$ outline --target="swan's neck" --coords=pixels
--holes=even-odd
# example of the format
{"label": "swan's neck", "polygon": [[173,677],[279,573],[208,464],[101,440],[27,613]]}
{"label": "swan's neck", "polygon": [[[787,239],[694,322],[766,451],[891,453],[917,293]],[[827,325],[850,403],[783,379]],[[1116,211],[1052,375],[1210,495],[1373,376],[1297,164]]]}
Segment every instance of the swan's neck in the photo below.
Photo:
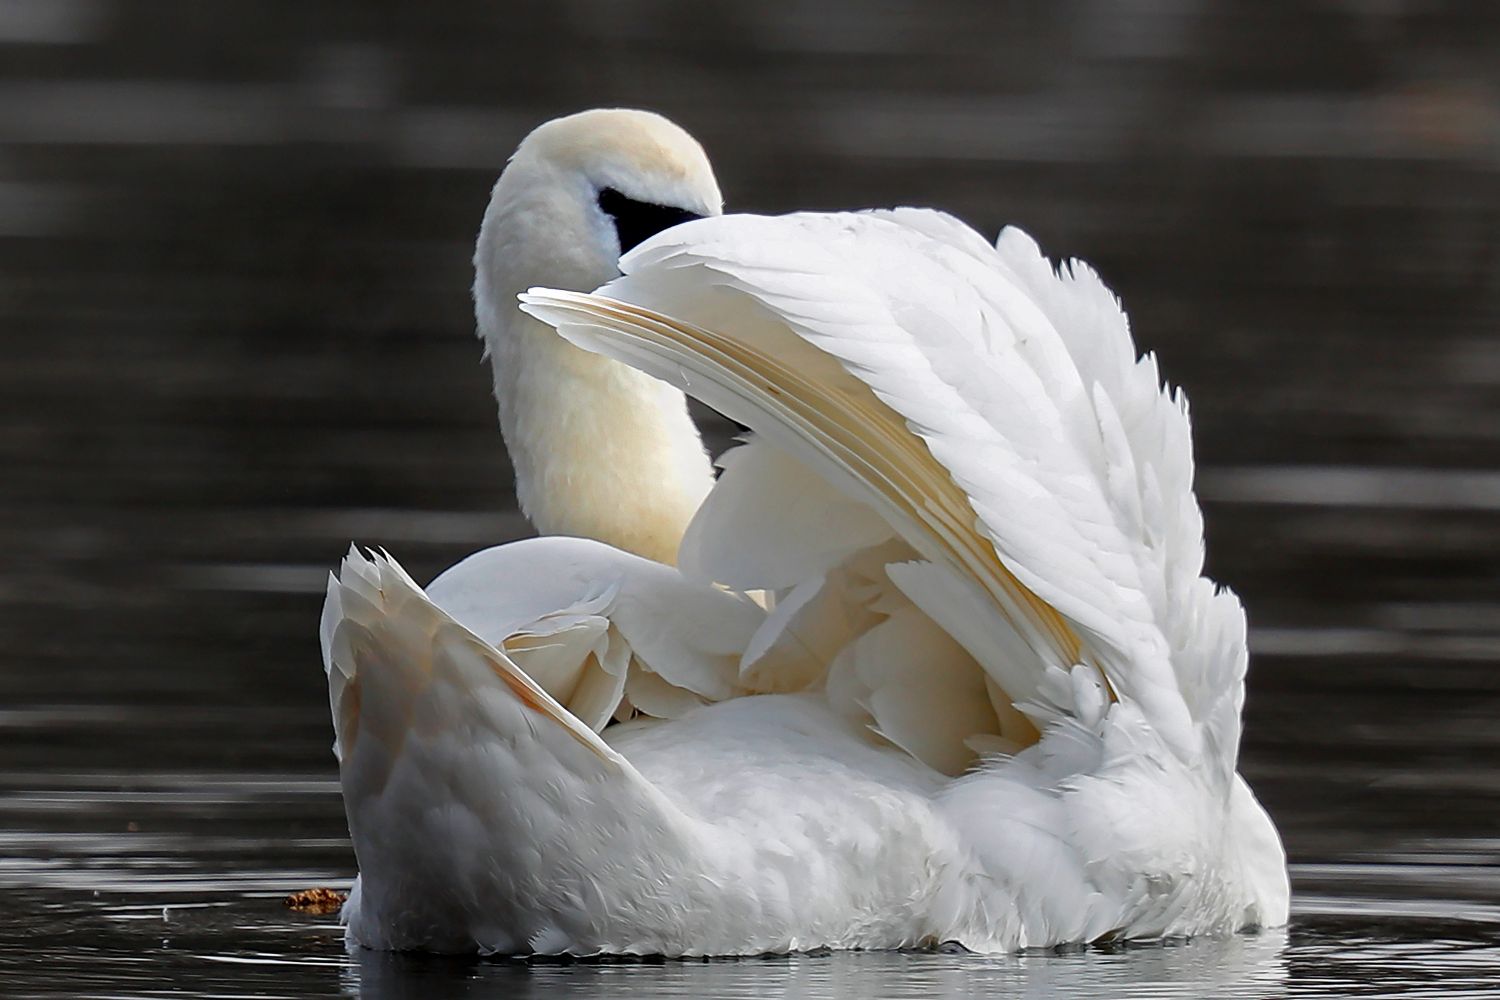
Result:
{"label": "swan's neck", "polygon": [[545,218],[545,211],[510,212],[498,187],[476,251],[476,316],[492,365],[501,429],[513,465],[519,506],[540,533],[590,537],[660,562],[674,563],[683,531],[713,482],[711,465],[680,392],[625,365],[573,348],[550,328],[519,311],[515,295],[534,284],[589,291],[615,274],[614,261],[600,262],[552,228],[516,226],[514,220]]}

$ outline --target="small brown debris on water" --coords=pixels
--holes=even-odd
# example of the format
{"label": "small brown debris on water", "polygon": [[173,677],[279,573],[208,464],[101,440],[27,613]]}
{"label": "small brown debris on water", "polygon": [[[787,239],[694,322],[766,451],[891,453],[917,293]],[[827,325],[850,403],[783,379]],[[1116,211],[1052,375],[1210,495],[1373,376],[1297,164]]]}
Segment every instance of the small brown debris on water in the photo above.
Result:
{"label": "small brown debris on water", "polygon": [[284,905],[294,911],[318,915],[324,915],[338,912],[344,902],[347,898],[347,894],[327,887],[315,887],[294,892],[284,898]]}

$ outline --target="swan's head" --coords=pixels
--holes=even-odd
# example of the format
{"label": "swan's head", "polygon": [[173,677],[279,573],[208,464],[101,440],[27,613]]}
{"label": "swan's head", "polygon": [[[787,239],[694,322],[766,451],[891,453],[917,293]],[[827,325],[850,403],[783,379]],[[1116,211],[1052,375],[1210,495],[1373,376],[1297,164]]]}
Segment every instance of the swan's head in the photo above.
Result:
{"label": "swan's head", "polygon": [[658,114],[636,110],[602,108],[559,118],[539,126],[523,140],[496,184],[476,251],[476,297],[513,311],[515,294],[534,284],[588,291],[618,275],[619,256],[651,236],[678,223],[721,213],[722,197],[704,150],[687,132]]}

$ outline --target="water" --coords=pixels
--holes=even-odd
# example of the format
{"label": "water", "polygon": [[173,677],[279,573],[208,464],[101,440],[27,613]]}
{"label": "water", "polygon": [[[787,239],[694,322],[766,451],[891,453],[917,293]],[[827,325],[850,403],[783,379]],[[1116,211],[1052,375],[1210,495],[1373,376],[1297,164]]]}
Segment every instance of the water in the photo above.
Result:
{"label": "water", "polygon": [[[1463,4],[1063,3],[1039,5],[704,2],[673,10],[603,1],[415,6],[118,0],[0,0],[0,895],[0,996],[76,997],[655,995],[1431,996],[1493,995],[1500,980],[1500,613],[1500,340],[1500,8]],[[345,954],[334,921],[284,910],[287,891],[352,878],[314,632],[324,574],[351,540],[386,545],[422,578],[477,547],[522,536],[466,301],[470,245],[492,178],[520,133],[549,114],[602,103],[655,105],[704,139],[735,209],[756,210],[908,203],[943,205],[988,230],[1019,220],[1054,251],[1089,256],[1127,300],[1139,338],[1192,393],[1213,574],[1240,590],[1251,612],[1253,657],[1243,767],[1281,826],[1294,863],[1294,922],[1286,932],[1161,946],[1005,957],[859,954],[700,963],[538,965]]]}

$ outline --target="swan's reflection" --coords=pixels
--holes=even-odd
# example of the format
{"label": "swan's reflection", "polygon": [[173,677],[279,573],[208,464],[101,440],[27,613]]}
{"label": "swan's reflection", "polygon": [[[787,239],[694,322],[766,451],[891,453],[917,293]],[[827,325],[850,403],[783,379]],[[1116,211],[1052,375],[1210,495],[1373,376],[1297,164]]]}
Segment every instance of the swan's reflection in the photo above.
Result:
{"label": "swan's reflection", "polygon": [[537,964],[450,959],[371,952],[356,953],[343,982],[347,995],[368,1000],[429,1000],[433,997],[592,998],[622,996],[760,998],[817,998],[859,1000],[875,997],[929,998],[983,996],[1055,998],[1134,997],[1261,997],[1276,993],[1286,982],[1286,930],[1169,945],[1135,946],[1117,951],[1028,954],[998,957],[918,953],[836,953],[831,955],[696,962]]}

